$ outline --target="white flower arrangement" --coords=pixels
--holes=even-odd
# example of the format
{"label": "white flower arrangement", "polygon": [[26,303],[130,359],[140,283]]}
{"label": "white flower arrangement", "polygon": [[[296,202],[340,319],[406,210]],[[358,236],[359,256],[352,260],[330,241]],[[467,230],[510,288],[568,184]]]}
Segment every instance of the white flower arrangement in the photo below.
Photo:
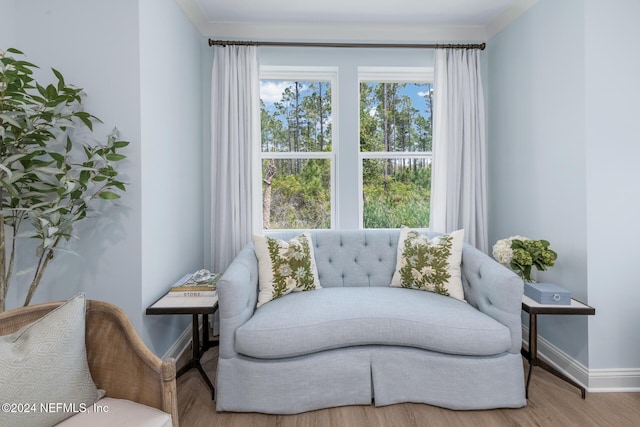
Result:
{"label": "white flower arrangement", "polygon": [[512,240],[520,240],[522,241],[529,240],[527,237],[516,235],[508,238],[502,239],[496,242],[496,243],[493,247],[493,257],[501,264],[509,267],[513,257]]}
{"label": "white flower arrangement", "polygon": [[550,243],[545,240],[534,240],[518,235],[500,240],[493,246],[493,257],[500,263],[510,268],[520,276],[526,282],[532,282],[531,273],[533,268],[543,271],[550,267],[554,266],[557,256],[556,252],[549,249]]}

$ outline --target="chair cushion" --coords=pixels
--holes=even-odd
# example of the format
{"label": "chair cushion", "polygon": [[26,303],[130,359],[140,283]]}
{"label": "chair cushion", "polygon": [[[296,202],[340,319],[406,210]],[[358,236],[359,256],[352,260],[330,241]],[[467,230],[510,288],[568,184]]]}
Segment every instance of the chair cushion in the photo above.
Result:
{"label": "chair cushion", "polygon": [[[88,365],[85,346],[85,296],[81,293],[34,322],[11,334],[0,337],[0,402],[24,405],[30,409],[13,412],[0,411],[0,425],[9,425],[50,426],[72,416],[74,411],[91,405],[103,396],[104,392],[98,390],[93,382]],[[54,407],[51,411],[42,409],[41,404],[65,404],[63,408]]]}
{"label": "chair cushion", "polygon": [[67,419],[58,425],[60,427],[111,427],[115,426],[122,427],[172,427],[172,420],[170,414],[145,405],[124,399],[104,398],[87,408],[87,410]]}
{"label": "chair cushion", "polygon": [[277,299],[257,309],[252,317],[236,331],[236,352],[253,358],[271,359],[300,356],[331,349],[367,345],[384,345],[405,346],[451,354],[483,356],[500,354],[509,351],[511,344],[510,332],[507,327],[462,301],[430,292],[418,292],[409,289],[385,287],[338,287],[334,288],[323,288],[313,292],[293,293]]}

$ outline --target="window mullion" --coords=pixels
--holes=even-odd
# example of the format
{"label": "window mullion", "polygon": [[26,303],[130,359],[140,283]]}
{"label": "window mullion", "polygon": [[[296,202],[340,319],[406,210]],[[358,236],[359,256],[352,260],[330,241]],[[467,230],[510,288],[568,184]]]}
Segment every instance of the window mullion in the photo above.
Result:
{"label": "window mullion", "polygon": [[334,156],[332,152],[261,152],[260,156],[263,159],[330,159]]}
{"label": "window mullion", "polygon": [[432,158],[432,152],[360,152],[360,158],[383,159],[396,159],[427,158]]}

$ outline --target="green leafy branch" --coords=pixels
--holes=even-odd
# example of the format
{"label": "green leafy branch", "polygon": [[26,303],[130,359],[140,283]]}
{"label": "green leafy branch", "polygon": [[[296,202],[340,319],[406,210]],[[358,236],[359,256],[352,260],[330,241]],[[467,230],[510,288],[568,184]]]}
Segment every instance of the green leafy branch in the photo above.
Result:
{"label": "green leafy branch", "polygon": [[540,271],[545,271],[549,267],[553,267],[557,258],[557,253],[549,248],[550,244],[547,240],[524,240],[514,239],[511,244],[513,252],[513,257],[509,266],[526,281],[531,283],[531,272],[533,267]]}
{"label": "green leafy branch", "polygon": [[[115,164],[127,157],[119,152],[130,143],[118,139],[118,133],[116,129],[108,136],[105,144],[88,145],[94,124],[101,120],[83,110],[83,90],[67,84],[59,71],[51,69],[58,83],[43,86],[33,80],[33,70],[38,66],[14,57],[23,53],[15,49],[9,49],[5,52],[0,51],[0,197],[2,201],[0,236],[0,311],[4,310],[7,291],[13,275],[17,239],[24,236],[39,240],[36,252],[38,258],[24,304],[28,305],[59,245],[72,237],[75,223],[86,218],[95,199],[113,200],[126,190],[126,184],[119,180]],[[32,227],[24,234],[19,233],[25,222]],[[5,226],[11,231],[5,236]]]}

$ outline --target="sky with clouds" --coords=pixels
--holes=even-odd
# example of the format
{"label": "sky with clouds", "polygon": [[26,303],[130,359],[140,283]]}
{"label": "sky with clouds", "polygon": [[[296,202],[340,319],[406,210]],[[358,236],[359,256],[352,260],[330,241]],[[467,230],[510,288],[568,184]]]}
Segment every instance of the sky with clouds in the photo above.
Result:
{"label": "sky with clouds", "polygon": [[[281,101],[283,93],[287,87],[292,87],[295,83],[291,81],[261,80],[260,83],[260,96],[268,110],[272,110],[274,103]],[[410,84],[403,89],[403,92],[411,97],[414,106],[422,112],[426,109],[426,104],[424,97],[431,88],[425,84],[416,85]]]}

